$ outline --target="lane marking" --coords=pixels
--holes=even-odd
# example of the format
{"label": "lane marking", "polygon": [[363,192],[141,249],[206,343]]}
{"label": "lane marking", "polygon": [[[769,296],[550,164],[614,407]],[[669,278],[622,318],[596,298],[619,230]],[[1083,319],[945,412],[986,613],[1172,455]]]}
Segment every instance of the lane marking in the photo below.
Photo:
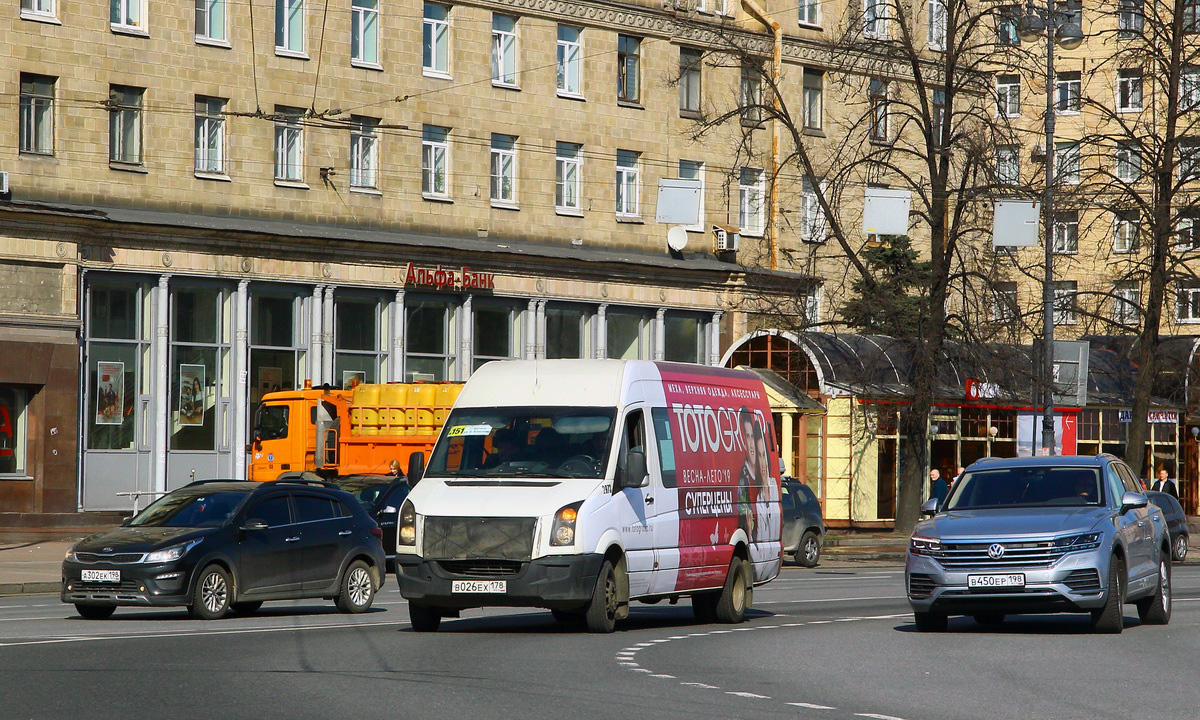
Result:
{"label": "lane marking", "polygon": [[407,626],[409,622],[399,621],[385,621],[373,623],[347,623],[343,624],[263,628],[201,630],[181,632],[166,632],[162,633],[68,637],[21,641],[0,642],[0,647],[5,647],[113,640],[147,639],[223,635],[234,635],[279,632],[291,632],[368,627]]}
{"label": "lane marking", "polygon": [[830,706],[821,705],[812,703],[798,702],[789,702],[788,705],[810,709],[825,710],[832,710],[837,708]]}
{"label": "lane marking", "polygon": [[719,687],[704,683],[700,682],[682,682],[681,685],[695,687],[703,689],[720,689]]}
{"label": "lane marking", "polygon": [[761,695],[759,694],[741,691],[726,691],[726,694],[741,697],[759,699],[771,699],[770,696]]}
{"label": "lane marking", "polygon": [[874,600],[907,600],[907,596],[873,596],[871,597],[852,597],[832,598],[793,600],[754,602],[754,606],[769,604],[798,604],[813,603],[844,602]]}
{"label": "lane marking", "polygon": [[655,678],[676,679],[676,676],[668,674],[651,674],[650,677]]}
{"label": "lane marking", "polygon": [[905,719],[896,716],[868,713],[856,713],[855,716],[859,717],[870,718],[874,720],[903,720]]}

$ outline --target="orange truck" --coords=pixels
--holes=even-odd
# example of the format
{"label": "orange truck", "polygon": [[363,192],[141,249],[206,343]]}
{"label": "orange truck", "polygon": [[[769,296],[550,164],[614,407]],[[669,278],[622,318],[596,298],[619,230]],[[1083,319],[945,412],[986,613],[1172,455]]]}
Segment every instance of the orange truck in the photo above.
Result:
{"label": "orange truck", "polygon": [[420,452],[428,456],[450,410],[463,387],[462,383],[433,382],[373,384],[359,384],[351,390],[314,387],[307,381],[303,389],[267,393],[256,410],[249,447],[249,480],[274,481],[284,474],[312,473],[325,478],[367,474],[388,474],[391,461],[398,461],[402,469],[407,469],[410,455]]}

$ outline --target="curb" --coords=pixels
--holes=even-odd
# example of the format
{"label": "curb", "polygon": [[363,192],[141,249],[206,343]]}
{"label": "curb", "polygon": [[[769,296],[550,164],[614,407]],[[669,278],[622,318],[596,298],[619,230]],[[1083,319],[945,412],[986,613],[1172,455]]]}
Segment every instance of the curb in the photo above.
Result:
{"label": "curb", "polygon": [[25,583],[0,583],[0,596],[10,595],[31,594],[46,594],[50,593],[59,594],[61,587],[61,583],[57,582],[27,582]]}

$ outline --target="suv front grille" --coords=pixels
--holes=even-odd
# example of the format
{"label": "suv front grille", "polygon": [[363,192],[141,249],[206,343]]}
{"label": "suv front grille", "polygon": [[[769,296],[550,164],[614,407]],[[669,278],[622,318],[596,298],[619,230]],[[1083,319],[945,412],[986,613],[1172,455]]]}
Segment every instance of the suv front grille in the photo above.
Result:
{"label": "suv front grille", "polygon": [[[1068,548],[1056,548],[1051,540],[1050,541],[1020,542],[942,543],[940,556],[936,556],[937,562],[947,569],[966,568],[999,568],[1048,567],[1056,562],[1066,554]],[[988,551],[993,544],[1003,545],[1004,552],[1001,558],[992,558]]]}
{"label": "suv front grille", "polygon": [[119,564],[132,564],[141,562],[145,555],[141,553],[113,553],[107,554],[101,553],[81,552],[77,552],[75,556],[79,563],[86,564],[104,563]]}
{"label": "suv front grille", "polygon": [[127,579],[117,583],[108,583],[75,581],[70,583],[72,586],[72,591],[121,593],[138,592],[140,588],[141,581],[134,579]]}
{"label": "suv front grille", "polygon": [[517,561],[497,560],[444,560],[437,563],[446,572],[452,574],[473,577],[504,577],[515,576],[521,571],[523,563]]}
{"label": "suv front grille", "polygon": [[1063,582],[1075,592],[1097,592],[1101,590],[1101,584],[1098,571],[1094,569],[1072,571]]}
{"label": "suv front grille", "polygon": [[935,584],[932,577],[928,574],[912,573],[909,578],[909,595],[914,598],[925,598],[930,596],[934,590]]}
{"label": "suv front grille", "polygon": [[533,535],[537,518],[427,516],[424,521],[422,554],[428,560],[473,560],[481,558],[500,560],[529,561],[532,557]]}

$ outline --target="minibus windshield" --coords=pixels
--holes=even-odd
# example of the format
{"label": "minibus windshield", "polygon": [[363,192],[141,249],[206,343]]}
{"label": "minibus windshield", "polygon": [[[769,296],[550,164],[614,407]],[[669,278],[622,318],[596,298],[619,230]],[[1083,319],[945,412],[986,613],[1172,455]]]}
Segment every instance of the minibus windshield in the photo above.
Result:
{"label": "minibus windshield", "polygon": [[520,407],[516,408],[462,408],[453,410],[446,422],[425,474],[429,477],[502,479],[512,477],[604,478],[611,447],[615,410],[610,408],[586,408],[564,407],[542,408]]}

